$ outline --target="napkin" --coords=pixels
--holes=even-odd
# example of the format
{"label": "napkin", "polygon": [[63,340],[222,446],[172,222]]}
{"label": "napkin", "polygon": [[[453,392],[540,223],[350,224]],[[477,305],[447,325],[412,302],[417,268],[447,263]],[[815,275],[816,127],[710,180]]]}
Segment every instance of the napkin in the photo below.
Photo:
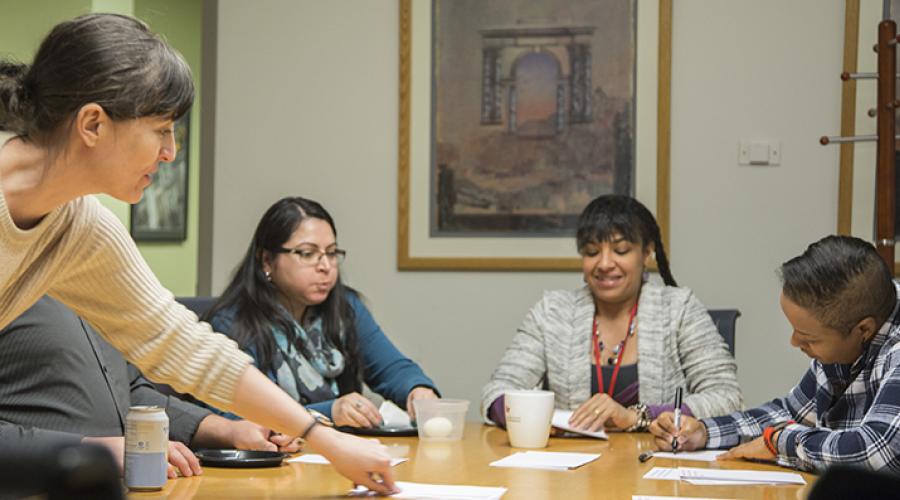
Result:
{"label": "napkin", "polygon": [[382,427],[399,428],[407,428],[411,427],[411,421],[407,412],[403,410],[393,403],[393,402],[385,400],[380,406],[379,411],[383,420]]}

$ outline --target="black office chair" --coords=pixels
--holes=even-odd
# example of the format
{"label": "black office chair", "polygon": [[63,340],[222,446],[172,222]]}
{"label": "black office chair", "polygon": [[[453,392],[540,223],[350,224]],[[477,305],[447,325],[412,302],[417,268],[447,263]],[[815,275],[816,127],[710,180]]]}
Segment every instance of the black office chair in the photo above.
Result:
{"label": "black office chair", "polygon": [[733,357],[735,354],[735,324],[737,319],[741,314],[739,310],[735,309],[720,309],[716,310],[707,310],[720,334],[726,343]]}
{"label": "black office chair", "polygon": [[182,304],[200,317],[209,310],[218,298],[216,297],[208,297],[200,296],[198,297],[176,297],[176,301]]}

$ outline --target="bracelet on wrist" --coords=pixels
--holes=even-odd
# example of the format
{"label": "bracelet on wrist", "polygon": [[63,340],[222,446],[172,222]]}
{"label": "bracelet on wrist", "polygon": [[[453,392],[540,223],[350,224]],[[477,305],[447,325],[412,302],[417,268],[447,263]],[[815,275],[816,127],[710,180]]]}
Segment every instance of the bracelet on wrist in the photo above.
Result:
{"label": "bracelet on wrist", "polygon": [[312,422],[304,429],[302,433],[298,436],[301,441],[305,442],[310,433],[315,427],[321,424],[318,419],[313,418]]}
{"label": "bracelet on wrist", "polygon": [[634,412],[637,417],[635,423],[623,430],[626,432],[636,432],[645,431],[648,429],[651,422],[648,409],[646,405],[642,403],[638,403],[628,407],[628,409]]}
{"label": "bracelet on wrist", "polygon": [[771,454],[776,457],[778,456],[777,441],[777,434],[787,426],[795,423],[792,419],[772,426],[766,427],[763,432],[763,441],[766,447]]}

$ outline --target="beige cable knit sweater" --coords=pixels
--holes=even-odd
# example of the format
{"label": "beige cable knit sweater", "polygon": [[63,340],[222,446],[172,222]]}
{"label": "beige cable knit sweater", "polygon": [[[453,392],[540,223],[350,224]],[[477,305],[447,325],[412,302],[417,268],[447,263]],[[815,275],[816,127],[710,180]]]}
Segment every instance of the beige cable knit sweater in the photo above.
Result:
{"label": "beige cable knit sweater", "polygon": [[42,295],[48,294],[67,305],[90,323],[129,360],[153,380],[170,385],[180,392],[187,392],[220,408],[230,409],[237,381],[251,361],[230,338],[213,332],[208,324],[199,322],[195,315],[175,301],[173,295],[160,284],[138,251],[134,242],[119,220],[93,196],[78,198],[54,210],[32,229],[22,230],[15,225],[0,190],[0,328],[4,327],[35,303]]}

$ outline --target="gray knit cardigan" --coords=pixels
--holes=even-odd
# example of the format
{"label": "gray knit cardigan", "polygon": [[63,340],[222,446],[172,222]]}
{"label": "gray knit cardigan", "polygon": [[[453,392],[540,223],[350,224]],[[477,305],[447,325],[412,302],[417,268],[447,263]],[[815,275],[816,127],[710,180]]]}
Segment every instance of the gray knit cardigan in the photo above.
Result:
{"label": "gray knit cardigan", "polygon": [[[742,395],[736,376],[736,364],[705,308],[688,288],[662,286],[647,282],[642,286],[637,315],[637,328],[639,399],[646,404],[672,403],[677,386],[685,389],[684,402],[697,418],[724,415],[742,409]],[[546,375],[549,388],[556,396],[555,407],[573,410],[590,398],[591,368],[591,342],[594,307],[591,291],[585,286],[576,290],[548,291],[527,315],[482,393],[482,416],[488,424],[487,411],[492,402],[507,390],[536,388]]]}

